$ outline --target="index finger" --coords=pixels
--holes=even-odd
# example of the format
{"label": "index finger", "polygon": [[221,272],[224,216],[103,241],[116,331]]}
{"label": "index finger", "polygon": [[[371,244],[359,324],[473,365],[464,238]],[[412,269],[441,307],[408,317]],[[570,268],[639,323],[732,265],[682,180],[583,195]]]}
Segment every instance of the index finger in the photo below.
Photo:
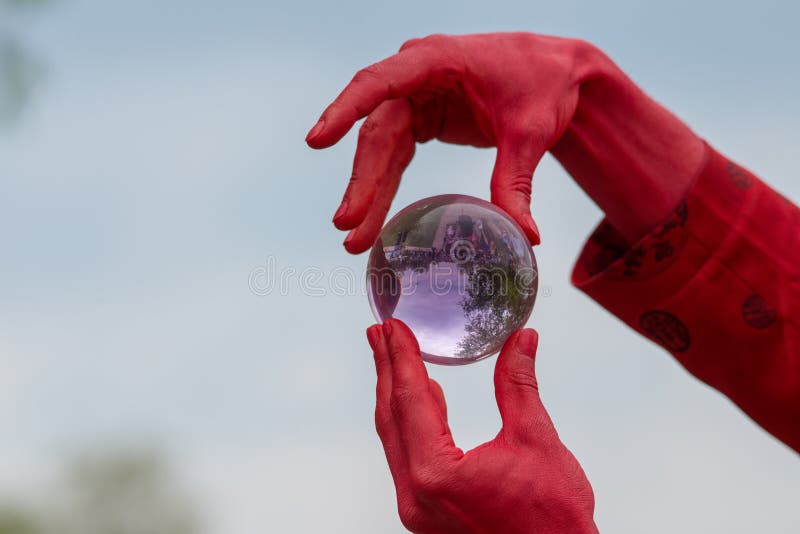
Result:
{"label": "index finger", "polygon": [[441,54],[434,49],[423,46],[413,46],[357,72],[351,81],[334,101],[323,112],[318,122],[311,130],[306,138],[307,144],[313,148],[326,148],[338,142],[352,127],[356,121],[373,112],[383,101],[409,96],[426,85],[436,64],[441,62]]}
{"label": "index finger", "polygon": [[429,465],[432,460],[451,453],[456,458],[462,454],[455,446],[450,430],[434,394],[430,390],[430,384],[427,372],[421,358],[419,348],[413,335],[406,325],[396,319],[389,319],[383,324],[392,365],[392,389],[391,406],[402,442],[406,451],[409,465],[412,470]]}
{"label": "index finger", "polygon": [[380,325],[374,325],[367,330],[367,337],[372,348],[377,374],[375,419],[376,429],[382,442],[389,467],[399,491],[405,491],[409,485],[406,461],[396,426],[390,414],[390,402],[392,382],[392,373],[386,341]]}

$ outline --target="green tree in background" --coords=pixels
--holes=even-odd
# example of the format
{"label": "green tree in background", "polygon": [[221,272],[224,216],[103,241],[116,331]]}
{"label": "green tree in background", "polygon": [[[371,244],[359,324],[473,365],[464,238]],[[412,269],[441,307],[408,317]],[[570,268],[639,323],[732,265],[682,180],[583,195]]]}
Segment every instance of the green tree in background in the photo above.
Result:
{"label": "green tree in background", "polygon": [[19,33],[19,28],[15,27],[20,15],[27,11],[47,4],[49,0],[0,0],[0,122],[9,122],[16,119],[30,100],[37,82],[41,79],[41,68],[35,60],[23,45]]}
{"label": "green tree in background", "polygon": [[0,534],[43,534],[41,530],[35,513],[20,505],[16,505],[6,504],[0,508]]}
{"label": "green tree in background", "polygon": [[0,507],[0,534],[198,534],[201,530],[191,502],[174,481],[161,457],[154,452],[142,451],[119,451],[85,455],[71,463],[56,483],[54,492],[43,492],[41,501],[29,503],[24,506],[8,504]]}

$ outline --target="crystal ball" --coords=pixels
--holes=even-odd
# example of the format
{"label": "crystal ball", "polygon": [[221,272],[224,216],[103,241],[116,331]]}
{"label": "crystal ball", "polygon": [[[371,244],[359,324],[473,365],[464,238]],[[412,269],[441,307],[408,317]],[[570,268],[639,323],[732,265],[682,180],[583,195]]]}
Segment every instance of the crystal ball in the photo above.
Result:
{"label": "crystal ball", "polygon": [[462,195],[441,195],[420,200],[403,209],[384,226],[370,253],[367,272],[368,296],[373,313],[379,322],[392,318],[400,319],[410,327],[418,339],[423,359],[432,363],[451,365],[471,363],[497,353],[511,333],[524,326],[533,308],[538,288],[538,270],[531,246],[522,230],[510,216],[495,205],[474,197]]}

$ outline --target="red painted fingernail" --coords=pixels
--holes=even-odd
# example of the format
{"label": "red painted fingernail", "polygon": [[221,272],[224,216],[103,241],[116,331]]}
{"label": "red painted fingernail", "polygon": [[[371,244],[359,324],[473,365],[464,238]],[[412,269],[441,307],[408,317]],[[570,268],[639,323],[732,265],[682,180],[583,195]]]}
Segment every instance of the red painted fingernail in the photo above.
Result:
{"label": "red painted fingernail", "polygon": [[535,348],[535,335],[532,330],[525,329],[520,331],[516,341],[516,347],[519,352],[527,356],[533,356]]}
{"label": "red painted fingernail", "polygon": [[309,132],[306,138],[306,142],[312,140],[318,136],[324,128],[325,124],[325,121],[321,119],[316,124]]}
{"label": "red painted fingernail", "polygon": [[530,214],[525,214],[523,217],[523,228],[531,241],[531,245],[536,245],[540,244],[540,235],[538,227]]}
{"label": "red painted fingernail", "polygon": [[335,224],[344,216],[345,216],[350,202],[346,199],[342,201],[342,202],[334,215],[332,220]]}
{"label": "red painted fingernail", "polygon": [[391,318],[383,323],[383,330],[385,335],[387,336],[391,336],[392,334],[392,329]]}
{"label": "red painted fingernail", "polygon": [[381,326],[377,324],[370,326],[367,330],[367,337],[370,345],[373,350],[376,350],[381,330]]}
{"label": "red painted fingernail", "polygon": [[350,246],[354,238],[354,232],[351,231],[344,240],[343,245],[349,252]]}

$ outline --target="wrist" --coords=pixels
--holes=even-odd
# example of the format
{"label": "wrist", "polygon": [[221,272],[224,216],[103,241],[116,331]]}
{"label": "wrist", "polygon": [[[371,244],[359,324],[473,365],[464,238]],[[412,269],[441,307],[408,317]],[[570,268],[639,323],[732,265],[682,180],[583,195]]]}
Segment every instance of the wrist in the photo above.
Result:
{"label": "wrist", "polygon": [[647,95],[599,49],[588,43],[577,41],[575,54],[576,81],[580,86],[580,95],[575,113],[564,134],[550,151],[604,212],[609,222],[632,244],[662,222],[687,193],[704,160],[705,149],[703,141],[678,118]]}

